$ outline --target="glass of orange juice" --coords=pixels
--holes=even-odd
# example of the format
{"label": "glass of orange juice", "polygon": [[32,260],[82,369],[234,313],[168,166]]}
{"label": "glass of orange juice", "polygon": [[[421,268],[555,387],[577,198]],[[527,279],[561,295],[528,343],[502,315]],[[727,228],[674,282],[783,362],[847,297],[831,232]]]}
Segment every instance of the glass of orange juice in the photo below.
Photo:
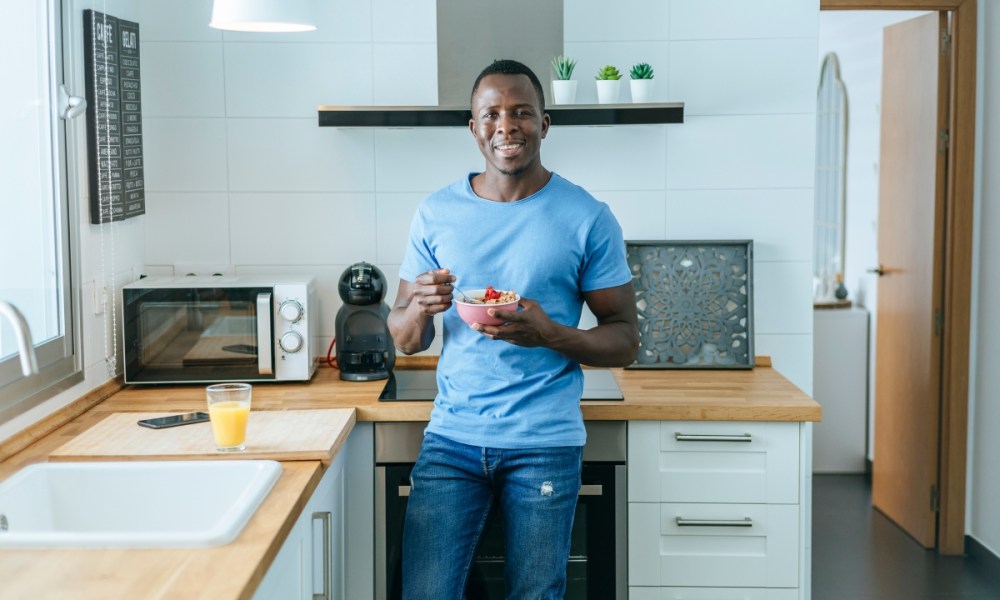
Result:
{"label": "glass of orange juice", "polygon": [[250,384],[244,383],[224,383],[207,386],[206,390],[209,414],[216,446],[219,452],[232,452],[245,450],[247,422],[250,409],[252,388]]}

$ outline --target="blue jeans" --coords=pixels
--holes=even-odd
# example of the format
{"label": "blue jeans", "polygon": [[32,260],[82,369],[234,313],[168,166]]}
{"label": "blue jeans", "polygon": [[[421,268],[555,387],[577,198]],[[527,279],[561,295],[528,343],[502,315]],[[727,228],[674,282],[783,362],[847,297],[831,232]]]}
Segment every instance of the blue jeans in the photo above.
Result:
{"label": "blue jeans", "polygon": [[403,537],[403,600],[461,600],[474,559],[476,547],[494,511],[503,518],[505,532],[505,577],[507,598],[519,600],[561,600],[564,595],[572,526],[580,487],[582,447],[564,447],[510,450],[469,446],[428,432],[424,438],[420,454],[412,473]]}

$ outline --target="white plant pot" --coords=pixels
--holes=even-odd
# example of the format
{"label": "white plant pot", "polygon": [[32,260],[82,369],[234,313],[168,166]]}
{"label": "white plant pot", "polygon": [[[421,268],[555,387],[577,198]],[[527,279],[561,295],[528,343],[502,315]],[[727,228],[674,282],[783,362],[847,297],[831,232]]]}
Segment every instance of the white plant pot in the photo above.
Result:
{"label": "white plant pot", "polygon": [[621,80],[595,80],[597,88],[598,102],[601,104],[610,104],[617,103],[620,95]]}
{"label": "white plant pot", "polygon": [[575,80],[551,80],[553,95],[553,100],[554,104],[572,104],[575,102],[578,82]]}
{"label": "white plant pot", "polygon": [[649,103],[653,101],[654,79],[636,79],[630,81],[630,90],[633,103]]}

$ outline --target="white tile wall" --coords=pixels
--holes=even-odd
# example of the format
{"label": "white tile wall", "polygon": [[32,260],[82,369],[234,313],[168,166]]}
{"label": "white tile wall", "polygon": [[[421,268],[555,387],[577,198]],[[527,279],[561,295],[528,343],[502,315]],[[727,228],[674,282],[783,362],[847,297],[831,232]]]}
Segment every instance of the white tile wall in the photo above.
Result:
{"label": "white tile wall", "polygon": [[[788,115],[756,115],[738,116],[686,117],[683,126],[670,129],[666,160],[667,189],[765,188],[812,188],[814,180],[814,140],[815,114],[792,114]],[[811,228],[811,224],[802,224]]]}
{"label": "white tile wall", "polygon": [[[436,3],[432,0],[334,0],[318,4],[317,32],[279,35],[220,33],[206,27],[212,0],[142,1],[148,209],[144,246],[146,264],[205,263],[227,257],[240,273],[285,270],[320,273],[322,339],[327,345],[334,334],[334,316],[341,303],[335,286],[341,272],[358,259],[376,262],[392,283],[386,302],[392,304],[412,212],[426,194],[482,167],[483,161],[467,128],[373,129],[318,128],[315,107],[320,104],[436,104]],[[542,146],[544,164],[608,202],[628,239],[755,239],[756,353],[772,354],[776,365],[804,390],[811,386],[811,264],[814,110],[818,0],[623,0],[612,5],[598,0],[564,0],[564,51],[578,59],[579,102],[596,102],[592,73],[610,62],[624,72],[635,62],[650,62],[656,71],[656,100],[686,103],[684,124],[622,127],[553,127]],[[209,215],[210,225],[184,220],[194,210]],[[582,326],[592,326],[592,316],[585,314]],[[174,90],[183,82],[196,90]]]}
{"label": "white tile wall", "polygon": [[[136,0],[139,11],[138,21],[140,25],[140,41],[144,43],[153,41],[222,42],[223,36],[221,31],[208,27],[212,13],[212,3],[201,0]],[[143,63],[142,69],[145,70],[146,49],[142,47],[141,52]]]}
{"label": "white tile wall", "polygon": [[483,170],[484,159],[478,150],[471,132],[466,128],[417,128],[413,129],[375,129],[375,186],[378,191],[393,192],[417,191],[427,193],[449,184],[472,171]]}
{"label": "white tile wall", "polygon": [[[224,193],[146,193],[145,261],[150,264],[174,264],[195,263],[225,265],[232,264],[230,253],[230,228],[228,195]],[[184,244],[177,244],[178,233],[183,231]]]}
{"label": "white tile wall", "polygon": [[810,334],[812,330],[812,260],[808,261],[755,262],[753,275],[755,326],[755,332],[762,334]]}
{"label": "white tile wall", "polygon": [[[685,116],[740,114],[810,113],[815,110],[816,98],[815,89],[802,85],[816,71],[815,38],[801,39],[705,40],[671,43],[669,67],[660,79],[667,82],[670,97],[685,102]],[[761,65],[769,65],[765,70]]]}
{"label": "white tile wall", "polygon": [[226,119],[169,117],[153,117],[143,115],[145,175],[146,193],[169,191],[213,192],[226,191],[227,181]]}
{"label": "white tile wall", "polygon": [[820,0],[670,0],[670,40],[708,39],[781,38],[817,38]]}
{"label": "white tile wall", "polygon": [[373,105],[394,106],[432,106],[438,104],[438,89],[437,70],[434,66],[437,62],[437,51],[436,44],[400,44],[375,44],[373,49],[374,97]]}
{"label": "white tile wall", "polygon": [[[372,39],[377,44],[411,44],[415,43],[436,44],[437,30],[436,0],[375,0],[370,3],[372,19]],[[364,1],[357,4],[369,4]]]}
{"label": "white tile wall", "polygon": [[228,119],[228,148],[229,190],[236,191],[302,192],[329,191],[368,191],[373,190],[372,131],[359,129],[318,128],[315,119]]}
{"label": "white tile wall", "polygon": [[754,241],[754,256],[756,261],[797,260],[812,261],[812,229],[804,226],[789,226],[790,223],[811,223],[813,208],[813,192],[811,188],[797,189],[749,189],[670,190],[666,195],[666,239],[750,239]]}
{"label": "white tile wall", "polygon": [[569,42],[591,41],[598,42],[620,41],[627,42],[668,39],[670,11],[670,1],[630,0],[618,0],[612,4],[605,0],[563,0],[564,20],[564,41]]}
{"label": "white tile wall", "polygon": [[224,89],[223,43],[149,42],[142,45],[141,59],[142,113],[144,117],[226,117]]}
{"label": "white tile wall", "polygon": [[316,120],[318,104],[342,104],[351,105],[370,104],[372,99],[373,77],[371,45],[354,43],[253,43],[225,43],[225,94],[227,115],[231,117],[298,117]]}
{"label": "white tile wall", "polygon": [[376,264],[401,264],[407,243],[412,217],[420,203],[427,195],[422,193],[381,193],[376,195],[377,251],[375,258]]}
{"label": "white tile wall", "polygon": [[663,190],[667,183],[664,167],[667,157],[667,141],[669,134],[666,126],[651,126],[605,127],[553,127],[543,143],[542,152],[543,160],[550,168],[569,180],[594,192],[605,190],[625,190],[638,191]]}
{"label": "white tile wall", "polygon": [[281,193],[230,193],[230,234],[232,241],[232,258],[235,265],[322,265],[337,262],[351,263],[362,260],[374,260],[376,250],[375,195],[364,193]]}

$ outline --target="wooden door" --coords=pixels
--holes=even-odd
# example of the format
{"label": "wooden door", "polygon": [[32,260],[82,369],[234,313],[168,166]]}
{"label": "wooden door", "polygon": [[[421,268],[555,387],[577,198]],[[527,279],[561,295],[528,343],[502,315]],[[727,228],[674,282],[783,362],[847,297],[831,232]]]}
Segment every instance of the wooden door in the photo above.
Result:
{"label": "wooden door", "polygon": [[945,13],[932,13],[885,28],[884,33],[882,92],[878,247],[881,275],[878,280],[872,504],[928,549],[936,545],[941,393],[941,327],[943,295],[945,179],[946,149],[940,134],[947,129],[948,59],[940,52],[942,32],[948,29]]}

